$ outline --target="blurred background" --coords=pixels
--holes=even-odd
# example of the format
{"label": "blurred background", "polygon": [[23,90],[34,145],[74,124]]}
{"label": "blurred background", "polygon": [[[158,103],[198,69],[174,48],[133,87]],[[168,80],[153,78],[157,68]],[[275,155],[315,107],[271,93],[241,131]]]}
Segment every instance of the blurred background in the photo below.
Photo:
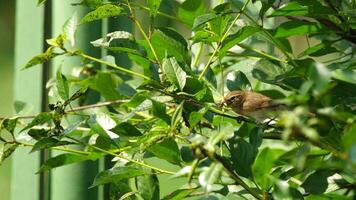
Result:
{"label": "blurred background", "polygon": [[[0,116],[11,116],[13,113],[13,93],[14,53],[14,40],[15,32],[14,28],[15,14],[15,0],[1,0],[0,11],[0,36],[1,40],[0,49]],[[10,183],[11,167],[11,159],[7,159],[0,167],[0,200],[9,200],[10,189],[11,181]]]}

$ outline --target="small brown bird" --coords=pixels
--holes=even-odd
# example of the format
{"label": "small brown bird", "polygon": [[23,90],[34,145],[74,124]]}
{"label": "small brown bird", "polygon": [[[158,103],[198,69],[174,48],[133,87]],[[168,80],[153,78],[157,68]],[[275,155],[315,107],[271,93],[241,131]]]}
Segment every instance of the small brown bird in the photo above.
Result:
{"label": "small brown bird", "polygon": [[232,91],[227,94],[224,98],[223,104],[229,107],[238,114],[254,118],[258,121],[262,122],[266,119],[274,119],[278,116],[278,111],[285,109],[285,106],[272,100],[272,99],[266,96],[259,93],[248,91]]}

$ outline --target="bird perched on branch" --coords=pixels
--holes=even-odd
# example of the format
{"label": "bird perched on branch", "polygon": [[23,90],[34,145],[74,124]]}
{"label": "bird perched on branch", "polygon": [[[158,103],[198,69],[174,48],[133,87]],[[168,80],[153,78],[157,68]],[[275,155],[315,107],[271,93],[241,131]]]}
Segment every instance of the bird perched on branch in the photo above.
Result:
{"label": "bird perched on branch", "polygon": [[231,108],[232,110],[238,114],[254,118],[256,120],[262,122],[266,119],[274,119],[278,116],[278,111],[286,110],[286,106],[282,104],[277,102],[266,96],[259,93],[248,91],[241,91],[235,90],[237,91],[232,91],[227,94],[224,98],[222,104],[227,106]]}

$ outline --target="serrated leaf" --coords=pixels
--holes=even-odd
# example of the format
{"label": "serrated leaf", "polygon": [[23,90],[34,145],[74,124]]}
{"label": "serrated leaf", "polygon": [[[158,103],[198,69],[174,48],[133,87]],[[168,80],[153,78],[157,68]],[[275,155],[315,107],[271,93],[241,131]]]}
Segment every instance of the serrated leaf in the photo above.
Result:
{"label": "serrated leaf", "polygon": [[69,98],[69,86],[66,77],[62,74],[61,69],[61,67],[59,67],[56,74],[56,85],[59,96],[64,100],[70,99]]}
{"label": "serrated leaf", "polygon": [[84,161],[90,159],[90,157],[82,155],[66,153],[67,154],[61,154],[51,158],[45,161],[43,165],[42,165],[40,169],[37,173],[38,173],[50,170],[54,168],[60,167],[62,166],[71,164]]}
{"label": "serrated leaf", "polygon": [[222,46],[222,47],[219,52],[219,55],[225,55],[223,54],[235,45],[241,42],[247,38],[260,31],[260,29],[259,27],[249,26],[244,26],[235,33],[230,35],[223,41]]}
{"label": "serrated leaf", "polygon": [[173,139],[169,138],[170,139],[166,139],[161,142],[155,144],[149,147],[147,150],[159,158],[163,159],[174,164],[175,164],[179,165],[181,161],[181,158],[179,149],[177,144]]}
{"label": "serrated leaf", "polygon": [[27,69],[36,65],[41,64],[42,64],[49,61],[53,58],[57,56],[58,55],[53,52],[53,47],[49,47],[45,52],[34,57],[30,59],[27,63],[22,69]]}
{"label": "serrated leaf", "polygon": [[65,40],[69,40],[69,41],[72,47],[73,46],[75,45],[75,40],[76,34],[78,23],[78,18],[76,12],[74,15],[65,22],[62,28],[63,36]]}
{"label": "serrated leaf", "polygon": [[169,57],[171,58],[165,58],[164,57],[162,66],[163,68],[163,72],[166,76],[168,80],[169,81],[182,91],[186,83],[186,79],[187,75],[185,71],[183,70],[174,57]]}
{"label": "serrated leaf", "polygon": [[135,177],[150,174],[140,169],[135,167],[127,166],[122,166],[118,167],[115,167],[111,169],[100,172],[97,174],[92,185],[92,187],[105,184],[118,182],[118,181],[126,179]]}
{"label": "serrated leaf", "polygon": [[33,127],[37,125],[43,124],[50,121],[52,118],[52,114],[50,113],[44,112],[39,114],[26,126],[26,127],[21,130],[21,132],[28,129]]}
{"label": "serrated leaf", "polygon": [[90,12],[83,17],[80,23],[82,24],[90,22],[97,20],[103,19],[109,17],[115,17],[120,16],[125,14],[124,10],[122,7],[115,5],[111,4],[107,4],[102,6],[101,6],[94,10],[95,11]]}

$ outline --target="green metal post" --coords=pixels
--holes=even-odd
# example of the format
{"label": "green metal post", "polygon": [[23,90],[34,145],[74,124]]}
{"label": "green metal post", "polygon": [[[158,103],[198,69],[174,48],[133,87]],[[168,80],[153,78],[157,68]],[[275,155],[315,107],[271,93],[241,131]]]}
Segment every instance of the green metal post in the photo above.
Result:
{"label": "green metal post", "polygon": [[[43,41],[43,7],[36,7],[36,0],[29,1],[17,0],[16,3],[16,11],[15,62],[15,86],[14,99],[26,102],[33,105],[33,113],[39,113],[41,108],[42,90],[42,71],[41,67],[37,67],[27,70],[21,71],[21,69],[32,56],[42,53]],[[40,160],[40,153],[35,153],[29,154],[30,149],[24,149],[20,148],[14,153],[12,160],[11,200],[18,200],[26,199],[31,200],[39,200],[40,192],[39,175],[34,175],[39,168]]]}
{"label": "green metal post", "polygon": [[[98,171],[98,162],[86,162],[62,167],[52,171],[51,182],[51,200],[94,200],[98,199],[98,192],[97,188],[88,189]],[[52,21],[53,19],[52,27],[53,37],[55,37],[62,32],[62,26],[75,12],[80,19],[87,10],[82,7],[77,6],[75,7],[70,4],[73,3],[78,3],[78,1],[52,1]],[[100,56],[100,49],[96,49],[91,46],[89,42],[101,37],[101,24],[99,23],[93,23],[86,25],[80,25],[78,28],[76,46],[79,47],[87,53],[94,56]],[[59,65],[62,65],[62,69],[65,74],[70,74],[73,68],[82,65],[82,60],[79,58],[73,58],[65,57],[63,58],[55,59],[51,67],[53,69],[51,74],[54,74]],[[52,152],[54,157],[59,152]]]}

